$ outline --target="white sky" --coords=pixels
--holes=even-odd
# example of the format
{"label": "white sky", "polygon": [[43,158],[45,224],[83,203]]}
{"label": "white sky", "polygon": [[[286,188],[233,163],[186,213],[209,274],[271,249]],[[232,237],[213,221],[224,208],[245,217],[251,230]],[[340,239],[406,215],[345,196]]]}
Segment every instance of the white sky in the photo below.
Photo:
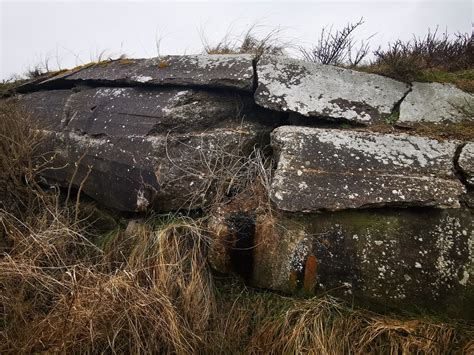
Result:
{"label": "white sky", "polygon": [[106,57],[119,55],[123,53],[130,57],[151,57],[157,55],[155,40],[161,38],[160,54],[171,54],[198,53],[202,50],[199,29],[203,28],[210,42],[220,39],[230,30],[237,35],[250,25],[260,23],[258,31],[266,32],[279,26],[283,31],[282,38],[296,45],[308,45],[319,33],[323,26],[333,24],[335,28],[340,28],[348,22],[355,22],[362,16],[366,23],[355,33],[361,39],[377,33],[371,40],[372,49],[396,39],[409,39],[413,34],[424,35],[428,28],[434,28],[439,25],[441,30],[470,32],[473,20],[473,1],[429,1],[425,0],[399,1],[308,1],[304,2],[286,1],[257,2],[253,1],[212,2],[184,1],[168,2],[118,1],[10,1],[0,0],[1,41],[0,52],[0,80],[9,78],[14,74],[21,74],[34,65],[49,60],[50,69],[73,67],[96,59],[99,53],[106,50]]}

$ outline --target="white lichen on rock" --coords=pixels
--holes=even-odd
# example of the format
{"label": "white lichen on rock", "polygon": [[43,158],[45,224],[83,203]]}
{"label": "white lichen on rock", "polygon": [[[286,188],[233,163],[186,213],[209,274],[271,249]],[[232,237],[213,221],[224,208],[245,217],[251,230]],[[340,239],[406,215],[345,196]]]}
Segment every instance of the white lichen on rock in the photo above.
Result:
{"label": "white lichen on rock", "polygon": [[286,57],[265,55],[257,62],[258,86],[255,96],[256,102],[261,106],[272,109],[295,112],[307,116],[322,116],[336,118],[341,118],[362,123],[369,123],[382,120],[390,115],[395,105],[404,95],[409,88],[406,84],[384,77],[331,66],[306,62]]}
{"label": "white lichen on rock", "polygon": [[428,138],[403,134],[385,134],[368,132],[289,126],[276,128],[272,135],[272,142],[278,164],[272,183],[272,197],[278,208],[289,211],[341,210],[339,209],[395,205],[449,207],[459,207],[459,197],[466,190],[454,173],[453,160],[459,141],[440,141]]}
{"label": "white lichen on rock", "polygon": [[445,123],[458,122],[464,120],[474,120],[474,95],[462,91],[452,84],[434,83],[424,83],[416,82],[412,84],[412,90],[401,103],[398,123],[406,124],[422,122]]}

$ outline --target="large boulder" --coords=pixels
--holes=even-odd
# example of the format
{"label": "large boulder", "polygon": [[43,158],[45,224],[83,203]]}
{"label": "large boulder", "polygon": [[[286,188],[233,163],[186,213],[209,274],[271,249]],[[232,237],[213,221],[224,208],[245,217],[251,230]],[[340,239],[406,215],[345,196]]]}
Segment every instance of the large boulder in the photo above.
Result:
{"label": "large boulder", "polygon": [[429,309],[452,316],[470,319],[474,316],[474,220],[472,211],[458,209],[448,210],[425,209],[421,210],[386,209],[373,210],[347,211],[307,215],[289,215],[263,219],[256,224],[253,246],[252,270],[249,281],[253,286],[291,293],[330,293],[364,304],[372,304],[375,308],[398,307],[405,309]]}
{"label": "large boulder", "polygon": [[38,86],[50,87],[54,85],[58,85],[62,82],[77,83],[97,83],[103,85],[135,85],[158,86],[169,85],[190,87],[229,88],[247,91],[252,91],[254,83],[253,56],[244,54],[242,55],[198,55],[176,56],[166,56],[148,59],[125,59],[110,61],[106,61],[78,68],[53,77],[38,84]]}
{"label": "large boulder", "polygon": [[427,83],[413,82],[411,90],[403,101],[401,102],[399,118],[397,122],[401,124],[407,125],[425,122],[440,123],[454,123],[466,120],[474,122],[474,95],[463,91],[451,84],[435,83]]}
{"label": "large boulder", "polygon": [[287,211],[311,211],[390,206],[414,206],[459,207],[459,196],[466,190],[455,174],[453,161],[458,144],[454,141],[439,141],[423,137],[401,134],[385,134],[369,132],[287,126],[276,128],[272,135],[272,142],[278,163],[272,184],[271,195],[277,208]]}
{"label": "large boulder", "polygon": [[258,104],[269,109],[292,112],[310,117],[324,117],[336,119],[343,119],[353,122],[367,124],[383,121],[391,115],[395,106],[403,97],[409,88],[406,84],[381,76],[325,65],[306,62],[285,57],[265,55],[257,63],[258,86],[255,95],[255,99]]}

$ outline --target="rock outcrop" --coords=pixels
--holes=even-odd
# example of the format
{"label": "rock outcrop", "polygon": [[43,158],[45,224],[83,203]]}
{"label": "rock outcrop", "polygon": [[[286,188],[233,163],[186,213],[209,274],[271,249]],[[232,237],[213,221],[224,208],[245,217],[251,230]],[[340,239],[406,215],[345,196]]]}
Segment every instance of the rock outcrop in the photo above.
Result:
{"label": "rock outcrop", "polygon": [[[79,190],[103,205],[125,212],[209,210],[209,204],[217,194],[225,195],[225,203],[216,207],[208,229],[214,232],[209,262],[221,272],[238,273],[254,286],[290,293],[301,292],[308,294],[328,292],[363,303],[408,308],[422,307],[453,316],[472,317],[474,300],[474,221],[471,199],[474,182],[474,144],[455,136],[446,138],[422,136],[410,126],[415,123],[472,124],[472,117],[462,115],[472,103],[472,95],[445,85],[415,83],[411,86],[381,76],[275,56],[265,55],[258,60],[249,55],[173,56],[150,59],[120,60],[89,65],[23,85],[15,99],[30,113],[38,128],[48,137],[41,148],[52,158],[49,167],[41,172],[42,182]],[[271,174],[256,182],[249,192],[231,188],[239,177],[233,170],[261,164],[248,158],[256,148],[274,161]],[[406,129],[391,125],[399,116],[399,123]],[[271,185],[270,191],[263,191],[262,185]]]}

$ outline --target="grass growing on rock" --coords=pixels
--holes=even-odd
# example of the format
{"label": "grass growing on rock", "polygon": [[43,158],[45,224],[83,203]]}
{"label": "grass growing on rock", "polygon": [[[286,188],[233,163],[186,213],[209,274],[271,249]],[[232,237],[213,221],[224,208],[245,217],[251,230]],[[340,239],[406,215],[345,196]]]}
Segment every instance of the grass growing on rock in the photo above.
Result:
{"label": "grass growing on rock", "polygon": [[471,353],[474,349],[474,328],[472,324],[453,321],[448,323],[419,316],[409,317],[376,314],[324,295],[308,299],[287,297],[262,290],[249,289],[239,279],[218,277],[209,266],[207,257],[211,240],[207,224],[208,216],[193,219],[183,215],[150,215],[145,220],[125,225],[109,223],[111,229],[99,230],[95,222],[97,218],[85,204],[67,203],[58,192],[43,191],[41,186],[33,183],[43,157],[30,148],[41,139],[27,124],[21,124],[22,113],[11,108],[2,112],[1,132],[12,139],[3,139],[0,152],[2,161],[8,163],[9,170],[0,170],[3,181],[14,181],[13,185],[1,184],[2,194],[9,193],[18,203],[3,203],[0,207],[0,353],[198,353],[221,354],[246,353],[298,353],[321,354],[348,353]]}

